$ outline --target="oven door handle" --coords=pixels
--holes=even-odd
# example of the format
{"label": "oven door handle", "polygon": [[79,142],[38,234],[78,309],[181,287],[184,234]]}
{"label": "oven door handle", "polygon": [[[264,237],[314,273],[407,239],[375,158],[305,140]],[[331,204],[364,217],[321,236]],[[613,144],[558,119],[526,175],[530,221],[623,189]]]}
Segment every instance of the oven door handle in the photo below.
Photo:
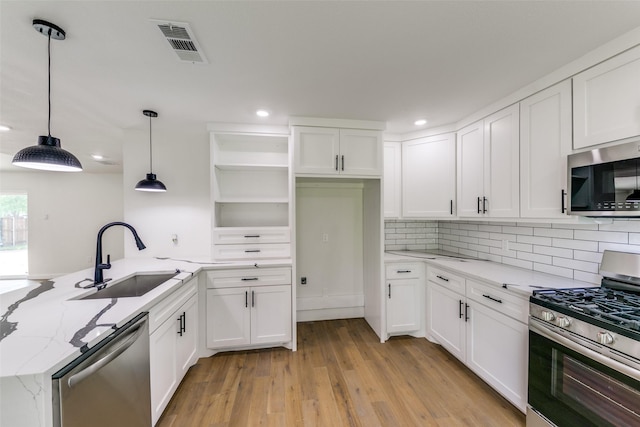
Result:
{"label": "oven door handle", "polygon": [[610,358],[577,343],[561,335],[550,332],[549,329],[530,321],[529,324],[529,329],[533,332],[538,334],[548,339],[564,346],[584,356],[594,360],[614,370],[630,377],[640,382],[640,371]]}

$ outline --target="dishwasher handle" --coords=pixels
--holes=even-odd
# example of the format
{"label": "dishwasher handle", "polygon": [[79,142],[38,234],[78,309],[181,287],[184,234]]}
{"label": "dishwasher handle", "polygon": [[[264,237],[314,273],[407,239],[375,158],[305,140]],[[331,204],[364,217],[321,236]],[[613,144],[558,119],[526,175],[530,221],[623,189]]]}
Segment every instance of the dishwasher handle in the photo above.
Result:
{"label": "dishwasher handle", "polygon": [[144,322],[132,328],[132,330],[118,340],[124,341],[124,343],[91,365],[76,374],[75,374],[68,379],[68,384],[69,388],[72,388],[114,360],[131,346],[132,346],[139,337],[145,330],[143,327],[146,322]]}

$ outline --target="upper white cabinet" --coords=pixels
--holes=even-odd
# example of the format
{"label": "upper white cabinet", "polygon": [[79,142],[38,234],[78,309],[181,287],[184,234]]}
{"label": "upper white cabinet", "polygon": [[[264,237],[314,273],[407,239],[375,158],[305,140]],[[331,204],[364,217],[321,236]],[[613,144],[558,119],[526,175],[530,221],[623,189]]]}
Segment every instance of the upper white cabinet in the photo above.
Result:
{"label": "upper white cabinet", "polygon": [[320,127],[293,126],[294,148],[295,175],[312,175],[381,176],[383,168],[383,154],[381,132],[369,130],[325,128]]}
{"label": "upper white cabinet", "polygon": [[640,135],[640,46],[612,58],[576,75],[573,79],[573,114],[574,132],[573,148],[578,149],[603,143]]}
{"label": "upper white cabinet", "polygon": [[384,172],[383,176],[384,186],[383,192],[384,196],[384,218],[400,218],[401,201],[401,144],[394,142],[385,142],[383,155],[384,163]]}
{"label": "upper white cabinet", "polygon": [[459,131],[457,137],[457,162],[458,216],[480,217],[484,216],[499,217],[519,217],[519,105],[513,105],[497,112],[490,116]]}
{"label": "upper white cabinet", "polygon": [[454,133],[450,133],[402,142],[402,216],[408,218],[450,218],[455,214],[456,168],[456,142]]}
{"label": "upper white cabinet", "polygon": [[216,259],[243,259],[290,258],[289,215],[290,184],[289,179],[289,136],[284,134],[228,133],[211,132],[213,214],[213,254]]}
{"label": "upper white cabinet", "polygon": [[523,100],[520,104],[520,187],[521,218],[566,218],[567,156],[571,150],[571,82],[567,80]]}

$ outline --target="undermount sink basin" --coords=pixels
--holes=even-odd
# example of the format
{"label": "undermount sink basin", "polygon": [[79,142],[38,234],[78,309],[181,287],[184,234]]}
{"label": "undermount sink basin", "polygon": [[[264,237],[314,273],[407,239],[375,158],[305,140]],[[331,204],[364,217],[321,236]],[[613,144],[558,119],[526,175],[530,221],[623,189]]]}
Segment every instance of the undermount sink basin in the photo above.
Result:
{"label": "undermount sink basin", "polygon": [[89,295],[79,298],[80,300],[95,299],[105,299],[131,297],[141,296],[154,289],[177,275],[177,273],[173,272],[172,273],[152,274],[138,274],[108,286],[107,287]]}

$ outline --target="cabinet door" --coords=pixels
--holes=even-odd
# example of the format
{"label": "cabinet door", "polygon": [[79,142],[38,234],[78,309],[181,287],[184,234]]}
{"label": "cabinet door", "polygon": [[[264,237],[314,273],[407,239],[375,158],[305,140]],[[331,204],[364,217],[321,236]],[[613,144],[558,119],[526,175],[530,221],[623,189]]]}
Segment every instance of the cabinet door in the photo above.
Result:
{"label": "cabinet door", "polygon": [[427,291],[427,311],[429,335],[432,337],[457,358],[464,362],[465,360],[465,330],[466,326],[465,319],[465,301],[464,297],[443,287],[432,282],[428,282]]}
{"label": "cabinet door", "polygon": [[573,117],[574,135],[573,148],[577,149],[640,135],[640,67],[640,48],[637,47],[580,73],[573,78]]}
{"label": "cabinet door", "polygon": [[456,175],[455,134],[451,133],[404,142],[402,146],[403,154],[403,217],[431,217],[450,218],[454,211],[453,202],[455,198]]}
{"label": "cabinet door", "polygon": [[471,302],[469,309],[469,319],[467,333],[467,365],[484,380],[521,410],[525,412],[527,397],[528,332],[528,326],[493,310],[481,304]]}
{"label": "cabinet door", "polygon": [[338,174],[339,166],[339,142],[340,134],[338,129],[314,127],[294,127],[294,172],[306,174]]}
{"label": "cabinet door", "polygon": [[340,141],[339,173],[346,175],[371,176],[381,176],[383,168],[383,155],[381,133],[377,131],[350,129],[339,129]]}
{"label": "cabinet door", "polygon": [[212,348],[217,348],[230,347],[250,344],[250,322],[251,316],[249,288],[226,288],[222,289],[207,289],[206,311],[207,325],[206,324],[207,347]]}
{"label": "cabinet door", "polygon": [[181,307],[177,314],[178,317],[182,316],[182,323],[183,329],[181,334],[178,333],[176,353],[176,365],[180,380],[186,372],[197,360],[197,341],[198,319],[198,312],[197,295],[194,295],[191,299]]}
{"label": "cabinet door", "polygon": [[484,193],[486,199],[484,207],[490,217],[519,217],[519,108],[517,104],[500,111],[486,118],[484,122]]}
{"label": "cabinet door", "polygon": [[176,369],[176,339],[179,328],[179,324],[178,320],[172,317],[167,320],[150,335],[150,376],[152,419],[154,425],[160,417],[164,409],[169,402],[179,382]]}
{"label": "cabinet door", "polygon": [[520,102],[520,189],[521,217],[530,218],[559,218],[566,217],[565,193],[567,186],[567,156],[571,150],[571,82],[567,80],[530,97]]}
{"label": "cabinet door", "polygon": [[399,218],[401,205],[400,203],[401,187],[401,143],[387,142],[384,145],[384,172],[383,176],[384,186],[384,218]]}
{"label": "cabinet door", "polygon": [[251,344],[283,343],[291,340],[291,286],[287,285],[275,286],[255,287],[250,290],[251,320]]}
{"label": "cabinet door", "polygon": [[386,299],[387,329],[387,333],[395,333],[416,331],[421,328],[420,311],[420,305],[423,300],[420,295],[420,281],[417,279],[399,279],[395,280],[387,280]]}
{"label": "cabinet door", "polygon": [[[458,216],[469,216],[476,217],[482,215],[482,197],[484,197],[484,134],[482,122],[477,122],[459,131],[457,135],[457,212]],[[477,201],[480,197],[480,203]]]}

